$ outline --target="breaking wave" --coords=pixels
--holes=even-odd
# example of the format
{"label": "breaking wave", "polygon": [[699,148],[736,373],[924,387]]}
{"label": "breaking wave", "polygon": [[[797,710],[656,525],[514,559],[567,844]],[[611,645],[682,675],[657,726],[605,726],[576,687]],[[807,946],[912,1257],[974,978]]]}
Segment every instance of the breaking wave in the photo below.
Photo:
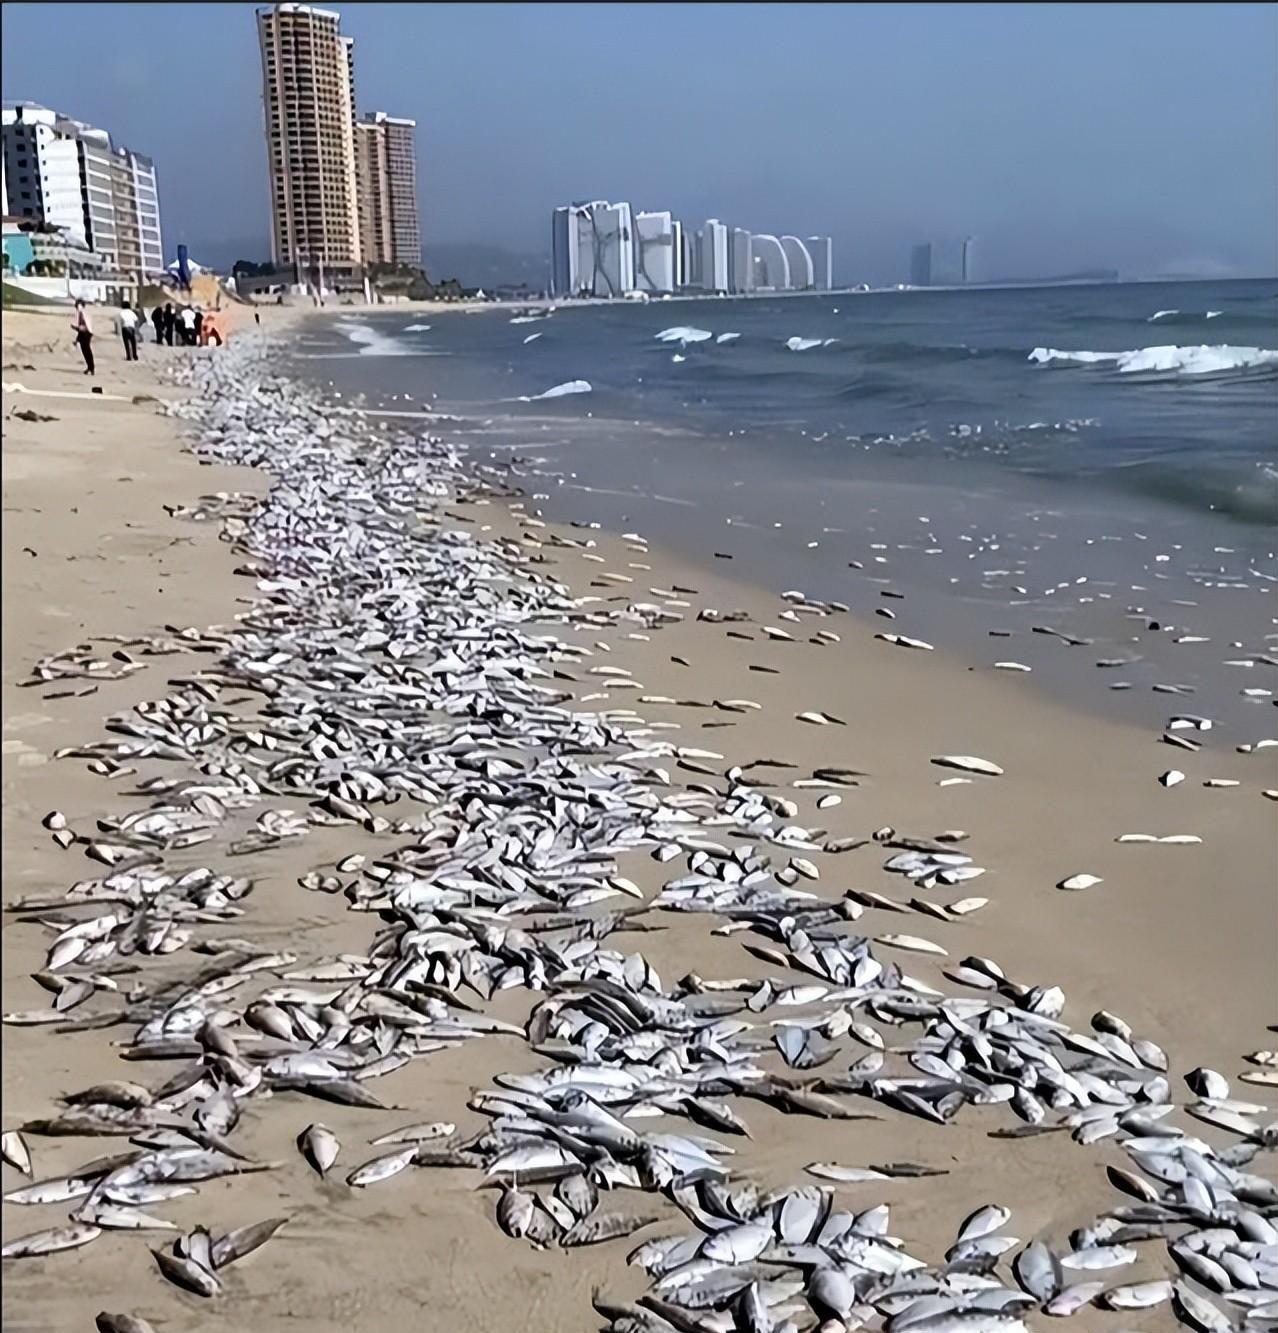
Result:
{"label": "breaking wave", "polygon": [[1165,345],[1118,352],[1105,352],[1035,347],[1027,359],[1040,365],[1085,366],[1100,366],[1123,375],[1169,379],[1206,377],[1221,378],[1261,378],[1278,377],[1278,351],[1254,347]]}

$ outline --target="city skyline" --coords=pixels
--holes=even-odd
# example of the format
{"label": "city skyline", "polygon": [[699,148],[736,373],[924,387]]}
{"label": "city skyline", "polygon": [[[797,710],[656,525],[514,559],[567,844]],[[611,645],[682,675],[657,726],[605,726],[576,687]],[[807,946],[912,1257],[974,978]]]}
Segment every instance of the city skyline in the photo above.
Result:
{"label": "city skyline", "polygon": [[[642,61],[625,57],[606,73],[588,54],[611,45],[634,11],[622,6],[532,12],[499,6],[392,7],[347,5],[342,21],[362,52],[358,101],[418,120],[418,172],[449,184],[422,199],[427,245],[468,243],[544,255],[545,212],[588,189],[662,200],[678,217],[749,216],[761,230],[777,235],[798,203],[813,230],[835,238],[840,281],[893,282],[907,277],[910,246],[925,235],[978,234],[981,269],[1003,275],[1114,266],[1133,276],[1270,274],[1278,267],[1274,199],[1278,194],[1277,80],[1271,58],[1278,18],[1261,6],[1168,7],[1151,28],[1145,7],[1110,5],[1099,29],[1085,7],[791,7],[793,22],[758,50],[732,20],[732,7],[681,6],[681,41],[663,64],[663,94],[678,111],[678,134],[657,137],[623,119],[601,133],[570,113],[582,99],[638,97],[649,77]],[[255,5],[184,6],[181,39],[203,53],[202,93],[221,109],[216,135],[179,101],[155,118],[149,83],[175,40],[141,7],[60,6],[57,25],[43,6],[6,5],[5,95],[61,107],[147,147],[172,198],[165,229],[210,263],[267,256],[269,206],[262,176],[260,74],[243,59]],[[438,60],[424,82],[405,53],[419,50],[482,52],[483,79],[467,74],[468,60]],[[724,58],[711,70],[693,55],[710,35]],[[856,79],[837,76],[849,50],[859,53]],[[1227,137],[1207,133],[1217,123],[1235,127]],[[1086,66],[1088,98],[1074,96]]]}
{"label": "city skyline", "polygon": [[832,240],[828,237],[809,237],[806,242],[793,234],[778,236],[728,226],[715,217],[694,229],[667,210],[634,212],[631,203],[597,200],[556,207],[552,215],[551,291],[557,297],[591,296],[608,298],[702,292],[729,296],[768,292],[829,291],[833,285]]}

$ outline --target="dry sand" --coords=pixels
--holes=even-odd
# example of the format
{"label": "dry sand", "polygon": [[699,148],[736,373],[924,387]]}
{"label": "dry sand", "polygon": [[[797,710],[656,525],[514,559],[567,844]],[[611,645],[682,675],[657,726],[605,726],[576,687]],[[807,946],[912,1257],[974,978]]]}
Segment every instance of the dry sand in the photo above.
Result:
{"label": "dry sand", "polygon": [[[687,618],[643,641],[614,633],[570,687],[681,725],[680,740],[743,764],[765,757],[789,761],[774,790],[799,804],[798,822],[864,838],[883,824],[917,837],[961,827],[985,876],[969,885],[917,895],[942,902],[980,894],[990,905],[959,922],[869,909],[860,921],[867,934],[904,930],[941,942],[954,960],[973,952],[997,959],[1015,979],[1062,986],[1076,1027],[1102,1005],[1169,1050],[1175,1075],[1204,1062],[1233,1077],[1244,1053],[1273,1043],[1277,954],[1273,805],[1260,794],[1276,785],[1274,750],[1248,755],[1170,750],[1149,733],[1067,711],[1007,680],[972,674],[942,653],[914,653],[873,639],[879,626],[845,616],[790,624],[777,597],[597,532],[523,528],[550,570],[583,596],[671,602]],[[497,1072],[538,1064],[521,1041],[495,1038],[413,1063],[377,1085],[403,1112],[358,1111],[284,1096],[255,1103],[235,1140],[246,1153],[284,1163],[269,1174],[222,1180],[155,1210],[181,1224],[241,1224],[274,1214],[292,1219],[273,1243],[233,1271],[221,1298],[205,1302],[160,1280],[142,1235],[113,1232],[70,1254],[6,1265],[5,1330],[88,1330],[99,1308],[136,1310],[165,1330],[589,1330],[591,1288],[632,1295],[644,1287],[622,1241],[582,1251],[537,1253],[500,1235],[472,1171],[411,1171],[367,1192],[318,1181],[292,1149],[295,1134],[320,1119],[343,1138],[346,1168],[367,1157],[366,1141],[401,1123],[438,1118],[477,1128],[465,1100]],[[76,849],[62,853],[38,824],[47,809],[63,809],[78,828],[129,805],[123,789],[53,751],[98,737],[103,717],[163,693],[163,681],[190,668],[189,656],[147,658],[147,669],[83,696],[49,700],[54,688],[19,688],[37,657],[98,636],[230,622],[247,588],[214,528],[173,519],[164,510],[213,490],[262,491],[262,474],[202,466],[180,450],[176,429],[144,395],[173,397],[160,378],[165,360],[191,352],[147,347],[141,364],[126,368],[114,339],[99,337],[99,384],[111,398],[4,396],[4,901],[61,889],[88,872]],[[838,1188],[850,1202],[892,1202],[894,1233],[938,1259],[967,1210],[989,1200],[1012,1206],[1014,1234],[1056,1239],[1116,1201],[1102,1170],[1122,1156],[1112,1142],[1080,1147],[1061,1134],[1006,1142],[986,1137],[1003,1120],[971,1115],[943,1128],[901,1116],[842,1123],[783,1116],[752,1102],[745,1109],[754,1137],[739,1146],[738,1168],[768,1183],[796,1182],[806,1161],[917,1160],[950,1167],[949,1177]],[[295,879],[375,840],[368,835],[321,828],[299,846],[250,859],[260,885],[237,932],[312,959],[366,949],[371,926],[340,899],[302,891]],[[124,1029],[53,1036],[49,1029],[5,1028],[4,1128],[51,1112],[57,1095],[109,1077],[162,1078],[169,1070],[121,1063],[112,1045]],[[86,387],[61,313],[5,317],[4,381],[77,395]],[[623,937],[671,980],[691,970],[709,978],[774,973],[710,930],[713,919],[659,917],[663,932]],[[37,1008],[48,1000],[27,975],[43,966],[45,930],[7,916],[3,933],[3,1010]],[[886,853],[874,843],[837,856],[816,854],[822,895],[870,888],[907,903],[914,887],[880,869]],[[32,1138],[38,1176],[56,1175],[119,1141]],[[864,773],[836,807],[816,812],[817,792],[784,789],[823,763]],[[931,755],[971,753],[997,761],[1006,775],[943,787]],[[1075,1326],[1114,1330],[1170,1327],[1167,1311],[1118,1315],[1089,1310]],[[65,1210],[4,1205],[5,1238],[56,1223]],[[494,501],[459,510],[480,529],[519,531],[519,512]],[[1199,834],[1200,846],[1116,845],[1127,831]],[[589,665],[625,666],[643,688],[606,688]],[[622,867],[651,896],[664,876],[646,857]],[[1055,883],[1083,870],[1106,881],[1086,893],[1060,893]],[[749,612],[745,623],[697,622],[704,607]],[[794,720],[800,710],[824,710],[847,723],[817,728]],[[518,1021],[528,997],[505,992],[493,1011]],[[763,705],[757,712],[724,713],[712,701],[746,697]],[[925,958],[900,956],[908,971],[926,980],[937,974]],[[784,625],[796,642],[766,641],[761,624]],[[1169,766],[1189,777],[1170,791],[1155,780]],[[1204,789],[1207,776],[1238,777],[1237,788]],[[12,416],[26,408],[58,418],[29,424]],[[160,964],[178,974],[193,961],[183,952]],[[595,540],[591,561],[561,541]],[[217,844],[190,850],[191,864],[207,863]],[[621,587],[599,579],[605,569],[634,579]],[[687,1230],[673,1215],[651,1235]],[[1123,1281],[1159,1271],[1144,1260]],[[838,632],[839,644],[814,639],[816,629]]]}

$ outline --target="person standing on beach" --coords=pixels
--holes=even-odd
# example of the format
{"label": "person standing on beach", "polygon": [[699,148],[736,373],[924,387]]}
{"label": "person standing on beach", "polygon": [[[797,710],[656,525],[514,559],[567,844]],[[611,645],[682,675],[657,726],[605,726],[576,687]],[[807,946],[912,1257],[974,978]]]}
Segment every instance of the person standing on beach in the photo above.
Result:
{"label": "person standing on beach", "polygon": [[118,322],[125,353],[126,361],[138,361],[137,340],[137,333],[139,322],[138,313],[132,307],[130,302],[126,300],[123,305],[118,318]]}
{"label": "person standing on beach", "polygon": [[193,346],[195,341],[195,313],[191,306],[185,305],[179,313],[182,333],[182,345],[187,346]]}
{"label": "person standing on beach", "polygon": [[75,341],[81,352],[85,363],[85,375],[95,376],[95,363],[91,344],[93,335],[85,304],[81,299],[75,302],[75,317],[71,326],[75,334]]}
{"label": "person standing on beach", "polygon": [[193,341],[195,345],[203,345],[202,332],[202,328],[204,320],[204,315],[201,307],[196,307],[194,312],[193,325]]}
{"label": "person standing on beach", "polygon": [[171,302],[164,305],[164,334],[166,344],[171,347],[174,345],[174,340],[176,320],[176,313]]}
{"label": "person standing on beach", "polygon": [[157,305],[151,315],[151,322],[153,326],[155,335],[155,345],[161,345],[164,339],[164,312],[163,307]]}

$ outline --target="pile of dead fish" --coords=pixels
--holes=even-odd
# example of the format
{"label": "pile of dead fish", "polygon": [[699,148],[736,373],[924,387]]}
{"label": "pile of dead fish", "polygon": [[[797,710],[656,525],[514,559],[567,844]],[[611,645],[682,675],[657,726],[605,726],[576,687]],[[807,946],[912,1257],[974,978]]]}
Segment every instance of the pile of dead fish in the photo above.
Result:
{"label": "pile of dead fish", "polygon": [[[150,1210],[210,1178],[263,1169],[234,1147],[234,1129],[252,1098],[287,1093],[378,1109],[372,1080],[492,1033],[522,1037],[547,1063],[535,1073],[501,1075],[470,1104],[487,1125],[469,1136],[433,1122],[386,1134],[345,1179],[356,1188],[432,1167],[469,1169],[500,1190],[497,1224],[538,1246],[590,1246],[680,1217],[692,1231],[642,1243],[631,1256],[652,1281],[638,1305],[595,1304],[616,1333],[880,1328],[935,1333],[1022,1329],[1027,1314],[1162,1305],[1197,1330],[1278,1327],[1278,1188],[1251,1164],[1278,1141],[1267,1107],[1234,1097],[1220,1074],[1194,1071],[1191,1104],[1176,1107],[1165,1054],[1102,1011],[1085,1033],[1066,1024],[1061,990],[1014,980],[993,960],[968,956],[945,972],[964,992],[945,995],[884,957],[948,951],[912,933],[859,934],[866,909],[929,910],[855,889],[836,901],[816,893],[817,855],[843,849],[791,821],[797,809],[713,753],[677,747],[628,708],[583,711],[563,684],[590,649],[571,639],[577,629],[651,631],[676,615],[658,604],[581,601],[539,571],[527,545],[474,538],[446,507],[486,489],[449,445],[328,410],[311,392],[269,374],[251,338],[184,370],[198,393],[174,412],[192,422],[201,457],[268,470],[272,485],[261,503],[221,492],[178,516],[218,521],[258,594],[231,627],[172,634],[207,659],[161,698],[107,721],[112,738],[66,752],[116,779],[135,774],[143,807],[83,834],[57,811],[45,822],[63,846],[79,846],[103,873],[16,909],[53,932],[40,983],[52,1007],[5,1015],[5,1022],[70,1030],[127,1025],[126,1061],[177,1061],[177,1071],[156,1087],[121,1079],[71,1095],[57,1114],[4,1135],[4,1160],[30,1176],[33,1134],[127,1136],[132,1149],[7,1193],[8,1203],[71,1206],[69,1221],[8,1243],[7,1259],[87,1245],[106,1228],[167,1229]],[[1120,1141],[1131,1167],[1108,1171],[1122,1202],[1078,1227],[1064,1252],[1007,1235],[1008,1209],[981,1201],[943,1257],[912,1256],[882,1205],[846,1212],[825,1183],[762,1193],[733,1162],[754,1104],[813,1119],[910,1115],[942,1128],[961,1116],[988,1115],[995,1136],[1067,1131],[1080,1143]],[[377,854],[355,852],[301,880],[302,890],[339,893],[371,922],[368,953],[306,964],[215,928],[249,924],[253,879],[224,864],[191,866],[189,848],[214,839],[225,859],[267,853],[323,825],[382,836]],[[710,914],[769,974],[663,981],[652,959],[620,942],[660,928],[664,913]],[[190,1232],[155,1257],[165,1278],[207,1298],[221,1291],[219,1272],[287,1225],[276,1217],[225,1235]],[[925,890],[982,873],[948,841],[879,832],[894,870]],[[923,1163],[811,1163],[810,1175],[836,1185],[943,1173]],[[525,1028],[487,1017],[484,1002],[512,986],[539,996]],[[642,852],[678,871],[650,903],[623,871]],[[343,1149],[319,1121],[298,1133],[299,1151],[324,1175]],[[37,668],[44,682],[109,670],[84,648]],[[143,960],[186,950],[205,960],[191,975],[141,968]],[[1121,1270],[1158,1252],[1165,1278],[1124,1283]],[[1181,1110],[1212,1129],[1217,1147],[1175,1122]],[[672,776],[679,763],[715,779],[684,788]]]}

